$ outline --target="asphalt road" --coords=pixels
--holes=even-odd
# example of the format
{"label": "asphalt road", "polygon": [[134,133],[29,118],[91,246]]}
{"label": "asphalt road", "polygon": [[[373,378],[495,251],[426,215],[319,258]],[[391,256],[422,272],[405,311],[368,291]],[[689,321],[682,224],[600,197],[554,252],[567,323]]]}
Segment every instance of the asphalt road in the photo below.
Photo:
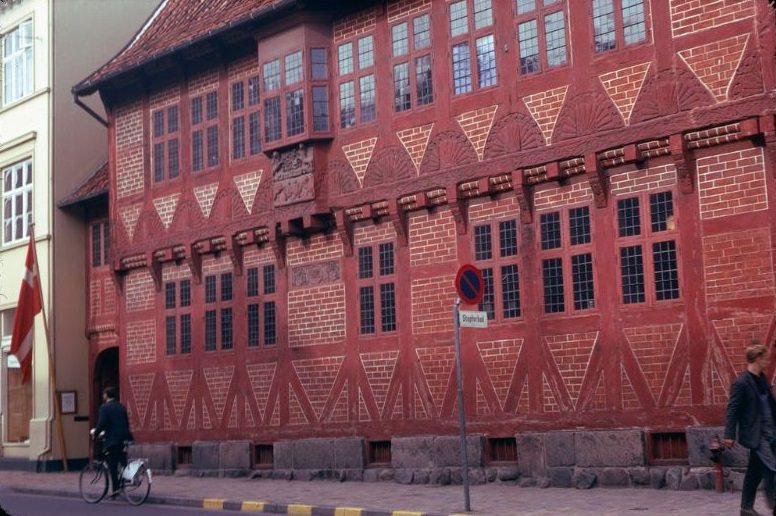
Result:
{"label": "asphalt road", "polygon": [[[181,507],[147,504],[137,507],[129,505],[125,500],[105,501],[95,504],[88,504],[79,498],[42,496],[16,493],[5,487],[0,487],[0,506],[5,512],[0,511],[0,516],[49,516],[53,515],[60,516],[80,515],[89,516],[125,516],[142,514],[144,516],[180,516],[194,514],[216,514],[223,511],[216,511],[186,507]],[[267,513],[252,513],[256,514],[269,514]]]}

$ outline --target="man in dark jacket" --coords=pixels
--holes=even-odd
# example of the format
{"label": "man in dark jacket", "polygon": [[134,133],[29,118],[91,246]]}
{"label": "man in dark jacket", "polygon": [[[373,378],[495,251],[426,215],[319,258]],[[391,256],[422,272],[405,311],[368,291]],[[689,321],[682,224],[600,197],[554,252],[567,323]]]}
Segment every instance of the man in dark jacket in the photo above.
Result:
{"label": "man in dark jacket", "polygon": [[760,481],[764,479],[768,507],[773,510],[776,491],[774,484],[774,473],[776,469],[776,457],[773,450],[776,439],[776,432],[774,428],[774,414],[776,414],[776,403],[764,372],[769,362],[767,347],[760,345],[754,345],[746,348],[747,369],[743,371],[731,385],[724,438],[724,445],[728,448],[732,447],[738,429],[738,442],[750,450],[748,465],[743,484],[740,516],[754,516],[760,514],[753,509],[756,491]]}
{"label": "man in dark jacket", "polygon": [[104,445],[107,453],[107,460],[111,474],[112,490],[111,496],[115,496],[119,490],[118,465],[126,466],[127,460],[125,449],[125,442],[134,440],[129,428],[128,415],[126,409],[117,399],[117,392],[115,387],[106,387],[103,392],[103,403],[100,408],[97,426],[91,431],[98,436],[105,431]]}

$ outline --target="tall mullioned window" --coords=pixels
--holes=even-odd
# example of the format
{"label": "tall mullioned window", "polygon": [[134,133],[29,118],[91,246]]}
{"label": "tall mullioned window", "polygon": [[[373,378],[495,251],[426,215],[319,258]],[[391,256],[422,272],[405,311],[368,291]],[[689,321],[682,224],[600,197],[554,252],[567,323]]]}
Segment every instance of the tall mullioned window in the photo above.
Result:
{"label": "tall mullioned window", "polygon": [[520,317],[521,313],[517,227],[517,221],[513,219],[474,225],[474,258],[476,265],[482,272],[484,283],[484,293],[478,309],[487,312],[489,320],[500,321]]}
{"label": "tall mullioned window", "polygon": [[373,122],[376,118],[376,87],[374,67],[375,59],[375,37],[371,34],[364,34],[338,45],[337,49],[338,69],[339,117],[340,127],[345,129],[353,127],[359,124]]}
{"label": "tall mullioned window", "polygon": [[219,136],[218,113],[219,108],[218,97],[218,91],[212,91],[191,99],[191,128],[192,170],[196,172],[208,168],[219,166]]}
{"label": "tall mullioned window", "polygon": [[165,316],[164,320],[165,348],[166,355],[171,356],[178,354],[191,354],[192,339],[191,286],[191,279],[183,279],[178,281],[169,281],[164,284],[164,310]]}
{"label": "tall mullioned window", "polygon": [[360,334],[365,335],[394,332],[397,330],[396,292],[395,271],[395,251],[393,242],[385,242],[378,244],[360,247],[357,252],[358,264],[359,324]]}
{"label": "tall mullioned window", "polygon": [[393,103],[395,112],[404,112],[416,107],[431,104],[434,99],[434,92],[432,70],[431,37],[431,22],[429,13],[407,16],[395,21],[391,28],[393,84]]}
{"label": "tall mullioned window", "polygon": [[3,213],[2,217],[3,227],[3,245],[25,240],[29,234],[29,229],[32,219],[33,166],[31,158],[2,169],[2,195]]}
{"label": "tall mullioned window", "polygon": [[578,206],[561,210],[547,211],[539,215],[539,239],[541,262],[541,277],[543,288],[543,310],[545,314],[571,313],[595,308],[594,259],[592,251],[592,232],[591,215],[589,206]]}
{"label": "tall mullioned window", "polygon": [[205,299],[205,351],[215,351],[218,347],[219,342],[222,350],[231,350],[234,346],[234,321],[233,298],[233,275],[230,271],[219,274],[208,275],[204,277]]}
{"label": "tall mullioned window", "polygon": [[453,78],[453,91],[456,96],[478,89],[490,87],[497,85],[496,52],[494,30],[494,14],[491,0],[461,0],[449,4],[448,10],[449,20],[449,32],[451,39],[451,51]]}
{"label": "tall mullioned window", "polygon": [[601,53],[637,43],[646,41],[648,36],[646,6],[644,0],[592,0],[592,5],[594,44],[595,52]]}
{"label": "tall mullioned window", "polygon": [[33,55],[34,41],[32,19],[27,19],[0,37],[0,48],[2,48],[2,66],[0,80],[3,90],[3,105],[7,105],[32,94],[33,88]]}
{"label": "tall mullioned window", "polygon": [[567,41],[566,0],[516,0],[516,15],[519,56],[518,68],[521,75],[526,75],[540,72],[567,64],[569,57]]}
{"label": "tall mullioned window", "polygon": [[247,347],[252,348],[263,346],[271,346],[277,343],[276,300],[276,289],[275,268],[274,264],[266,264],[262,266],[251,267],[246,270],[246,296],[247,302],[246,323]]}
{"label": "tall mullioned window", "polygon": [[618,199],[616,205],[618,234],[617,245],[620,264],[621,302],[625,304],[652,303],[680,298],[678,254],[672,190],[650,193],[643,193]]}
{"label": "tall mullioned window", "polygon": [[167,179],[173,179],[179,176],[180,172],[179,157],[179,109],[178,104],[152,111],[152,163],[154,182],[161,182]]}
{"label": "tall mullioned window", "polygon": [[231,157],[233,161],[240,160],[250,156],[255,156],[261,154],[261,134],[260,87],[258,75],[231,82],[231,118],[232,122],[231,131]]}

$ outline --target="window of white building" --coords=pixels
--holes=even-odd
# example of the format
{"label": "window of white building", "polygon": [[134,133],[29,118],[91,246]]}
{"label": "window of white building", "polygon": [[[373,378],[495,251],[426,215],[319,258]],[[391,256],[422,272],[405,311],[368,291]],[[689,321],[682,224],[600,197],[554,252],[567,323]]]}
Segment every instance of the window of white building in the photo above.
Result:
{"label": "window of white building", "polygon": [[14,164],[2,170],[2,177],[3,185],[2,192],[3,214],[3,244],[10,244],[27,238],[32,220],[32,159],[27,160]]}
{"label": "window of white building", "polygon": [[33,39],[32,20],[27,20],[2,36],[2,68],[3,104],[9,104],[31,94],[33,89]]}

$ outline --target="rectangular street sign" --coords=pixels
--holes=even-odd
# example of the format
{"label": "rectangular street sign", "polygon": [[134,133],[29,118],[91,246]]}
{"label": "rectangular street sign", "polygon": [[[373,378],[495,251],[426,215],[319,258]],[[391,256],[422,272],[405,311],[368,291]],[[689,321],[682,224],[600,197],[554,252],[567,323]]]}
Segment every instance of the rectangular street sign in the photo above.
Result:
{"label": "rectangular street sign", "polygon": [[487,328],[488,325],[487,312],[483,311],[459,311],[459,323],[461,327],[478,328]]}

